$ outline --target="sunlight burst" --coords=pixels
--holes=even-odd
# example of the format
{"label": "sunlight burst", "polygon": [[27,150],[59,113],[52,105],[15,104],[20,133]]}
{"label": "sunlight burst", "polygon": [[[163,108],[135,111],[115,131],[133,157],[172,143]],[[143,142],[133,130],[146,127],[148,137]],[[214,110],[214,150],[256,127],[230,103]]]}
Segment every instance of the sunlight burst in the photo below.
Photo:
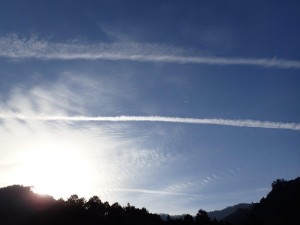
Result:
{"label": "sunlight burst", "polygon": [[34,186],[33,190],[40,194],[47,194],[57,198],[66,198],[75,193],[85,196],[91,195],[91,184],[92,170],[88,162],[80,153],[77,146],[71,143],[66,143],[60,142],[54,143],[49,141],[41,143],[35,144],[25,157],[24,163],[22,166],[22,171],[24,183],[27,183]]}

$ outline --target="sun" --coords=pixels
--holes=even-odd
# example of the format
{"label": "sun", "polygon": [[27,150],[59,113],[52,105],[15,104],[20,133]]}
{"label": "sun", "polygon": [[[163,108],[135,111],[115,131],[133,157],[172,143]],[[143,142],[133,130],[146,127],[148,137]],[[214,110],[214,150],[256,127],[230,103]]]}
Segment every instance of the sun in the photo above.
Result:
{"label": "sun", "polygon": [[24,182],[33,186],[33,191],[40,194],[47,194],[52,196],[55,198],[66,198],[73,194],[77,194],[81,196],[88,196],[90,193],[92,178],[92,170],[89,162],[83,154],[80,154],[79,148],[84,146],[79,146],[75,143],[58,141],[59,142],[43,141],[43,143],[39,143],[33,147],[30,151],[27,151],[22,171],[23,178],[21,178]]}

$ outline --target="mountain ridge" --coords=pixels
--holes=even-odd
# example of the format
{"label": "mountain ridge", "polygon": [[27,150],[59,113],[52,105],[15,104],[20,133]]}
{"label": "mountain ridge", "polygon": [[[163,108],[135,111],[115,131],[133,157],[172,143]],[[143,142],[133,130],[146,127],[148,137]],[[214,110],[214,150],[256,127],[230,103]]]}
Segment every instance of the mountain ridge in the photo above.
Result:
{"label": "mountain ridge", "polygon": [[248,209],[252,207],[254,203],[241,203],[231,206],[229,206],[225,208],[220,210],[216,210],[208,212],[209,217],[212,219],[222,220],[226,217],[237,211],[239,209]]}

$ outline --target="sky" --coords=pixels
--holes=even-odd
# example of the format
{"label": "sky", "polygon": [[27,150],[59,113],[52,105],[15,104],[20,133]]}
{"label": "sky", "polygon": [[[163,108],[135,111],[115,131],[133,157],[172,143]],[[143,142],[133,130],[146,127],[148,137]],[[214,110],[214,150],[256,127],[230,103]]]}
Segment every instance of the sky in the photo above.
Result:
{"label": "sky", "polygon": [[299,176],[300,168],[300,16],[300,2],[296,0],[243,0],[214,1],[204,0],[155,0],[151,1],[121,0],[26,0],[0,0],[0,187],[16,184],[32,186],[35,192],[65,199],[75,193],[87,199],[95,194],[108,203],[118,202],[122,205],[129,203],[137,207],[146,207],[150,212],[176,214],[188,213],[195,214],[200,208],[209,211],[240,203],[257,202],[269,192],[273,181],[280,178],[289,180]]}

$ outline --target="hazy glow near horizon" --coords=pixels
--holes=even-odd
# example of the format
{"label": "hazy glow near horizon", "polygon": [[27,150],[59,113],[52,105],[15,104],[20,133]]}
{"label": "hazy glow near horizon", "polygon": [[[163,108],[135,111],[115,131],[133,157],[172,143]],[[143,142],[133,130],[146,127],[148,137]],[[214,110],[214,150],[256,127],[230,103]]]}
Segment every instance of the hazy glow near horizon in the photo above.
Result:
{"label": "hazy glow near horizon", "polygon": [[[54,133],[56,132],[51,133],[51,129],[45,129],[46,127],[40,126],[38,130],[37,127],[30,127],[34,129],[33,132],[28,130],[26,136],[22,138],[18,138],[19,144],[15,142],[14,147],[10,145],[10,148],[20,152],[15,163],[14,173],[9,178],[11,182],[35,187],[34,191],[41,194],[48,194],[56,198],[66,198],[75,193],[84,196],[89,196],[93,195],[92,186],[93,188],[92,180],[95,176],[91,163],[83,154],[82,149],[84,149],[83,143],[79,140],[73,140],[74,136],[68,137],[63,137]],[[40,133],[35,135],[34,136],[34,131]],[[18,136],[18,131],[13,133]]]}

